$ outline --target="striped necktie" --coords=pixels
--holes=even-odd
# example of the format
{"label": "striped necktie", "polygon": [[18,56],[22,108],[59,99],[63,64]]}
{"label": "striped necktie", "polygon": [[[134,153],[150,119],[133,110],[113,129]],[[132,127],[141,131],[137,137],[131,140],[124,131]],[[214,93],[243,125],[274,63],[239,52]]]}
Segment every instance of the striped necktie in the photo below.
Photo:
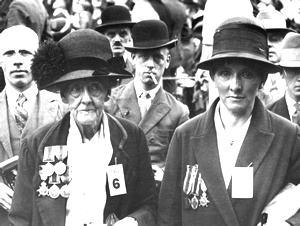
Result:
{"label": "striped necktie", "polygon": [[298,102],[297,101],[294,105],[295,109],[296,109],[293,115],[292,116],[292,122],[293,122],[298,125],[300,126],[300,106]]}
{"label": "striped necktie", "polygon": [[20,93],[18,98],[17,101],[17,107],[15,108],[14,117],[15,115],[15,120],[17,124],[19,130],[21,134],[26,124],[28,118],[28,114],[26,110],[23,107],[25,101],[27,101],[27,99],[24,95],[23,93]]}

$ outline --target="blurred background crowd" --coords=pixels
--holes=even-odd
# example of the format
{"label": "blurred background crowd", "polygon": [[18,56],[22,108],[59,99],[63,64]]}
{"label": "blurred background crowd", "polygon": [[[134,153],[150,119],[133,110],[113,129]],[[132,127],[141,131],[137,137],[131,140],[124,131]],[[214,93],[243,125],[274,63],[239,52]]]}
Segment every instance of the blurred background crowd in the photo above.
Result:
{"label": "blurred background crowd", "polygon": [[[104,9],[112,5],[121,5],[126,7],[130,10],[132,21],[136,22],[148,19],[159,19],[165,22],[168,27],[171,38],[178,38],[178,44],[171,53],[172,58],[170,67],[166,70],[163,80],[163,85],[164,89],[172,94],[179,100],[189,107],[191,118],[205,111],[214,98],[214,87],[210,87],[210,77],[208,72],[197,69],[197,64],[201,60],[208,59],[211,55],[212,38],[214,31],[221,21],[230,16],[252,14],[255,16],[262,12],[278,12],[284,17],[286,29],[291,29],[299,33],[300,31],[300,0],[0,0],[0,32],[5,28],[7,17],[13,1],[36,2],[42,3],[48,15],[48,34],[43,33],[40,40],[43,41],[50,38],[57,41],[69,33],[78,29],[89,28],[94,29],[102,23],[101,19],[101,15]],[[285,82],[283,78],[275,81],[268,81],[262,94],[262,98],[268,97],[270,92],[275,89],[277,90],[276,97],[272,96],[269,101],[263,103],[269,104],[282,96],[285,88]],[[4,79],[1,77],[1,91],[4,86]]]}

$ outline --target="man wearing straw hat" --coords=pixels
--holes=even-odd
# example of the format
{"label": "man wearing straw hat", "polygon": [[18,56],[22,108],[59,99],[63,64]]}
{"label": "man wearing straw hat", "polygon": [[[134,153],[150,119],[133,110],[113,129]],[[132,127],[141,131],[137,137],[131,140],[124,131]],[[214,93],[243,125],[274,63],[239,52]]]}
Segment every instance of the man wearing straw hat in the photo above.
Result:
{"label": "man wearing straw hat", "polygon": [[[268,61],[267,33],[256,18],[235,17],[226,20],[215,30],[212,57],[197,64],[202,69],[209,70],[211,78],[218,91],[219,96],[205,113],[195,117],[176,129],[171,142],[166,162],[165,172],[159,196],[158,221],[158,226],[194,226],[198,225],[205,226],[217,225],[228,226],[257,226],[261,221],[261,214],[264,208],[287,184],[298,185],[300,181],[300,134],[299,127],[268,110],[256,96],[258,91],[266,80],[269,73],[279,72],[279,67]],[[275,216],[277,220],[275,225],[286,225],[286,219],[280,213]]]}
{"label": "man wearing straw hat", "polygon": [[139,127],[123,119],[117,119],[103,111],[104,103],[117,79],[133,76],[125,70],[112,73],[109,62],[112,56],[109,40],[103,35],[91,29],[81,29],[70,33],[58,42],[47,42],[39,49],[33,59],[32,67],[33,75],[37,82],[40,89],[46,89],[52,91],[59,91],[63,102],[69,106],[70,110],[59,122],[42,127],[22,143],[18,168],[18,173],[12,205],[9,217],[13,225],[37,225],[72,226],[76,225],[155,226],[156,222],[157,196],[145,135]]}
{"label": "man wearing straw hat", "polygon": [[168,146],[175,129],[189,118],[189,112],[187,106],[178,101],[169,93],[163,90],[162,85],[162,76],[165,70],[170,64],[170,57],[169,50],[175,46],[177,40],[170,40],[167,27],[164,22],[157,20],[146,20],[138,23],[132,28],[133,42],[133,47],[125,47],[131,53],[135,67],[135,77],[133,81],[123,86],[117,87],[112,93],[110,101],[107,104],[108,111],[114,115],[130,120],[141,127],[146,135],[147,143],[149,148],[152,164],[155,174],[156,181],[159,185],[162,178]]}
{"label": "man wearing straw hat", "polygon": [[268,105],[268,109],[281,116],[299,125],[300,127],[300,114],[299,110],[300,110],[299,104],[300,98],[300,35],[297,33],[290,33],[285,36],[283,41],[283,45],[281,50],[280,57],[279,65],[283,68],[283,76],[285,80],[286,84],[286,90],[285,95],[274,103],[269,106]]}

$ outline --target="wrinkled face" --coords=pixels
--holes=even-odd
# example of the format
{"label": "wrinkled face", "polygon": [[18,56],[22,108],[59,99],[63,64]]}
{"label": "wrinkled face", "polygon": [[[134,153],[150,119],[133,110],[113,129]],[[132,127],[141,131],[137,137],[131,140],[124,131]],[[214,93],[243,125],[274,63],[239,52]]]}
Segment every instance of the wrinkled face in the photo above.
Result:
{"label": "wrinkled face", "polygon": [[3,43],[1,48],[0,65],[2,68],[4,73],[5,79],[6,84],[11,86],[21,91],[25,90],[32,85],[33,81],[30,66],[31,68],[31,61],[33,57],[34,52],[38,49],[38,39],[27,39],[23,42],[21,39],[17,42],[9,41],[7,36],[7,42]]}
{"label": "wrinkled face", "polygon": [[84,80],[72,81],[70,82],[67,87],[63,92],[62,97],[63,102],[69,105],[70,110],[73,117],[78,124],[84,126],[91,126],[91,128],[99,128],[100,123],[101,121],[102,111],[104,107],[104,103],[108,92],[107,86],[94,79],[82,79]]}
{"label": "wrinkled face", "polygon": [[287,87],[287,91],[290,97],[296,101],[300,102],[300,68],[290,68],[284,67],[284,71],[285,71],[284,75]]}
{"label": "wrinkled face", "polygon": [[129,28],[127,27],[110,27],[112,28],[107,28],[105,32],[104,33],[105,36],[109,39],[111,48],[114,56],[123,56],[125,52],[125,47],[127,46],[131,46],[132,39],[131,36],[131,32]]}
{"label": "wrinkled face", "polygon": [[232,61],[226,64],[217,66],[216,70],[212,76],[214,83],[218,90],[220,99],[223,103],[228,111],[234,114],[243,115],[247,113],[251,113],[254,106],[255,98],[260,85],[263,81],[257,71],[253,69],[253,67],[242,61],[240,63],[238,60],[234,62]]}
{"label": "wrinkled face", "polygon": [[160,82],[165,69],[168,68],[170,62],[170,58],[169,51],[167,48],[162,48],[158,49],[138,51],[132,55],[134,66],[135,64],[135,76],[137,80],[138,78],[140,82],[145,90],[149,90],[155,88]]}
{"label": "wrinkled face", "polygon": [[268,31],[267,33],[267,37],[269,49],[269,60],[274,63],[280,62],[279,61],[279,57],[281,49],[282,42],[286,33],[285,32],[273,31]]}

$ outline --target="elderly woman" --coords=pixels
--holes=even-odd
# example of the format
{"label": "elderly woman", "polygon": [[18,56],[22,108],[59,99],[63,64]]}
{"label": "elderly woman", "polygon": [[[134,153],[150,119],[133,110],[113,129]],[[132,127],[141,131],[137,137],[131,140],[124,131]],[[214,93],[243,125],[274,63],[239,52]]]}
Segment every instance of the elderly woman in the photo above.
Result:
{"label": "elderly woman", "polygon": [[[202,69],[209,70],[212,79],[219,93],[219,97],[213,103],[207,112],[192,119],[184,124],[176,130],[172,139],[167,158],[165,172],[159,197],[158,220],[158,226],[191,226],[195,225],[208,226],[216,225],[229,226],[256,226],[260,221],[264,207],[289,183],[296,185],[300,182],[300,140],[299,127],[292,123],[268,111],[256,96],[257,92],[263,85],[267,78],[267,74],[277,72],[278,68],[267,60],[268,53],[267,38],[265,31],[254,18],[242,18],[230,18],[223,22],[217,29],[214,36],[213,54],[211,59],[201,62],[198,66]],[[280,213],[273,217],[279,219],[275,225],[287,225]]]}
{"label": "elderly woman", "polygon": [[117,79],[132,76],[128,72],[114,68],[114,73],[109,65],[112,55],[108,39],[98,32],[88,29],[82,29],[70,33],[57,43],[49,42],[40,47],[34,57],[32,65],[33,76],[37,81],[39,88],[55,91],[60,91],[62,101],[69,106],[70,112],[61,121],[41,128],[23,142],[18,167],[18,174],[12,206],[9,216],[13,225],[31,225],[40,226],[45,225],[66,226],[101,225],[130,226],[155,225],[156,218],[157,198],[147,145],[143,132],[136,126],[127,121],[110,116],[103,111],[104,103]]}

